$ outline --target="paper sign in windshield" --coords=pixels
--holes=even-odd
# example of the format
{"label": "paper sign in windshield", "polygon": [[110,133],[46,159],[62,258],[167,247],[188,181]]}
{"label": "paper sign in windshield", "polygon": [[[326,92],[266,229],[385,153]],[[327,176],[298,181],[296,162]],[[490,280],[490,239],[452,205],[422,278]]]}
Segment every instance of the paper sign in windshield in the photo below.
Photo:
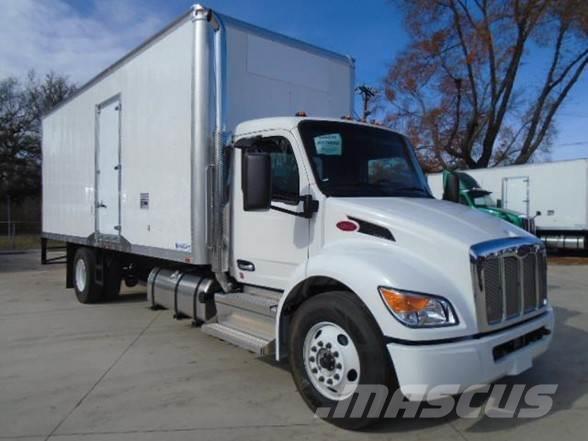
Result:
{"label": "paper sign in windshield", "polygon": [[336,156],[340,156],[342,153],[342,139],[340,134],[336,133],[334,134],[327,134],[315,137],[314,140],[316,150],[318,155]]}

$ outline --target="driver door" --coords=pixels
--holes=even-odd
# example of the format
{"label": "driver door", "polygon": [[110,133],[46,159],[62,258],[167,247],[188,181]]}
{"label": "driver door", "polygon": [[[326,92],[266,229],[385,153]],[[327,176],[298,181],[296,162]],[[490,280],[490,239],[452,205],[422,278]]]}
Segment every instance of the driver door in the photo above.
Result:
{"label": "driver door", "polygon": [[[272,209],[265,211],[243,211],[243,194],[241,188],[241,165],[242,149],[235,149],[233,168],[234,178],[232,182],[232,238],[231,273],[241,283],[281,290],[285,289],[289,279],[295,270],[307,261],[310,235],[310,220],[305,218]],[[302,205],[298,200],[302,190],[308,187],[308,179],[301,162],[301,155],[297,148],[296,142],[289,132],[284,131],[265,132],[260,144],[253,149],[269,153],[272,165],[272,206],[295,212],[302,212]]]}

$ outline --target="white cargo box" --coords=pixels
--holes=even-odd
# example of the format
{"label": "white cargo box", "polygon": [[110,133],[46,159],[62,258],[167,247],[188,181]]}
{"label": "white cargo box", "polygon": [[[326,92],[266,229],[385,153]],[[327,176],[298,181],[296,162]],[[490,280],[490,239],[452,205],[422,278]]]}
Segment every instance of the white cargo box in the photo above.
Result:
{"label": "white cargo box", "polygon": [[[194,103],[203,99],[214,113],[214,88],[205,96],[195,96],[194,83],[197,74],[194,11],[191,11],[97,76],[43,119],[43,231],[45,237],[114,248],[133,253],[201,264],[208,264],[206,244],[206,176],[211,153],[206,148],[194,148]],[[240,121],[261,117],[293,115],[300,110],[316,116],[338,117],[352,113],[354,72],[353,59],[220,15],[225,28],[224,67],[224,84],[225,132],[231,132]],[[214,74],[212,29],[210,35],[210,77]]]}

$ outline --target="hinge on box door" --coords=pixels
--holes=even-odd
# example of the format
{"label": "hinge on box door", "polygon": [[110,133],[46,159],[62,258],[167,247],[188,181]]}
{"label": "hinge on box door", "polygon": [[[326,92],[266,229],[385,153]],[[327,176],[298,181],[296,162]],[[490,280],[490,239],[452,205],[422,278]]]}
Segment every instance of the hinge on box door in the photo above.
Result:
{"label": "hinge on box door", "polygon": [[113,227],[114,229],[120,232],[121,230],[121,226],[119,225],[117,225]]}
{"label": "hinge on box door", "polygon": [[120,104],[116,106],[114,110],[117,111],[119,111],[121,109],[121,105]]}
{"label": "hinge on box door", "polygon": [[114,170],[121,170],[122,167],[121,164],[117,164],[119,165],[114,166]]}

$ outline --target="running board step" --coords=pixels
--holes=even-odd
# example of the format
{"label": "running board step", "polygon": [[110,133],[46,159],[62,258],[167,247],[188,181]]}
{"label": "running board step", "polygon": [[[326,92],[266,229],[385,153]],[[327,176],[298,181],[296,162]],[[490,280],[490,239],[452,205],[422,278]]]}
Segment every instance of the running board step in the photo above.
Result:
{"label": "running board step", "polygon": [[275,340],[267,340],[263,338],[252,335],[219,323],[208,324],[202,325],[201,330],[205,333],[250,351],[259,356],[269,355],[275,353]]}
{"label": "running board step", "polygon": [[221,309],[224,307],[229,310],[240,310],[247,311],[261,315],[270,318],[275,318],[279,299],[243,292],[237,292],[235,293],[216,293],[214,299],[217,306],[222,305]]}

